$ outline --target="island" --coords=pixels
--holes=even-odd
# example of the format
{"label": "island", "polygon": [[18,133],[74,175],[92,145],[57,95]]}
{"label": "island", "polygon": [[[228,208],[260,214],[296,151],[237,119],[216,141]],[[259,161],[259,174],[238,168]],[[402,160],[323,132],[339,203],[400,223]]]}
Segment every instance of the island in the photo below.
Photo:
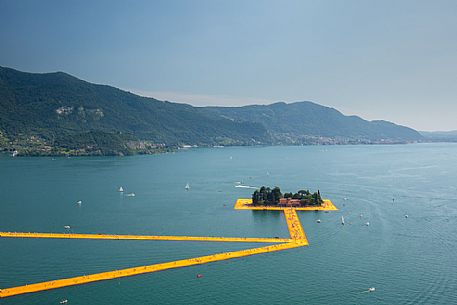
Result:
{"label": "island", "polygon": [[321,196],[319,191],[312,193],[308,190],[300,190],[295,193],[286,193],[282,194],[279,187],[275,187],[271,189],[270,187],[263,186],[259,189],[254,191],[252,195],[252,206],[267,206],[290,207],[300,207],[321,206],[324,202]]}

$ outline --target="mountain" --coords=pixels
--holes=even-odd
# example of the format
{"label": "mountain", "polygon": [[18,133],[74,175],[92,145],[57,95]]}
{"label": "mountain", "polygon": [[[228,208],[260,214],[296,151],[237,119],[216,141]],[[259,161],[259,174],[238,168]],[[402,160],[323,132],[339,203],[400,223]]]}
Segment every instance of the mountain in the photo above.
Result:
{"label": "mountain", "polygon": [[202,110],[212,117],[216,116],[238,122],[248,121],[262,124],[270,133],[277,143],[290,144],[335,143],[399,143],[416,141],[424,139],[418,132],[410,128],[398,125],[385,121],[367,121],[355,116],[346,116],[335,109],[319,105],[312,102],[299,102],[288,104],[281,102],[268,105],[258,105],[239,107],[207,107]]}
{"label": "mountain", "polygon": [[16,139],[16,145],[22,144],[26,147],[37,145],[46,151],[58,147],[66,149],[71,153],[91,153],[110,154],[119,152],[126,153],[138,146],[164,147],[184,144],[207,145],[246,145],[259,144],[268,137],[267,131],[261,124],[246,122],[236,122],[218,117],[208,117],[190,105],[166,102],[140,96],[105,85],[97,85],[83,81],[62,72],[41,74],[26,73],[11,69],[0,67],[0,138]]}
{"label": "mountain", "polygon": [[428,141],[437,142],[457,142],[457,130],[453,131],[435,131],[431,132],[427,131],[420,131],[420,134],[425,137]]}
{"label": "mountain", "polygon": [[367,143],[402,143],[421,140],[422,136],[414,130],[383,121],[366,121],[356,116],[345,116],[336,110],[309,102],[238,107],[195,107],[185,104],[173,103],[140,96],[109,86],[89,83],[62,72],[38,74],[23,72],[0,66],[0,149],[16,150],[23,155],[107,155],[117,154],[149,153],[171,149],[185,144],[203,146],[221,145],[322,144]]}

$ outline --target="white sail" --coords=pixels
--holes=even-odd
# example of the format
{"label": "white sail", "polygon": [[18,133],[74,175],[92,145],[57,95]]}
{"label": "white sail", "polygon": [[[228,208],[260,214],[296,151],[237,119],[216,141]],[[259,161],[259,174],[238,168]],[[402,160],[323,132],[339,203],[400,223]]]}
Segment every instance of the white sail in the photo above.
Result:
{"label": "white sail", "polygon": [[118,190],[120,192],[124,192],[124,190],[122,186],[120,186]]}

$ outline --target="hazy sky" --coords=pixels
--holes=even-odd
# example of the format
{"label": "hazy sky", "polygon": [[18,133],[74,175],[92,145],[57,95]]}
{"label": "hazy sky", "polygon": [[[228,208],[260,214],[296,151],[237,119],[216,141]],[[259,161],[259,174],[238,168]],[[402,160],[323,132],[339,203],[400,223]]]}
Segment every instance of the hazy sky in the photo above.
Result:
{"label": "hazy sky", "polygon": [[63,71],[92,82],[107,84],[158,98],[200,105],[240,105],[281,101],[287,102],[309,100],[338,109],[346,114],[356,114],[367,119],[386,119],[421,130],[446,130],[457,129],[457,1],[336,1],[199,1],[51,1],[0,0],[0,65],[33,72]]}

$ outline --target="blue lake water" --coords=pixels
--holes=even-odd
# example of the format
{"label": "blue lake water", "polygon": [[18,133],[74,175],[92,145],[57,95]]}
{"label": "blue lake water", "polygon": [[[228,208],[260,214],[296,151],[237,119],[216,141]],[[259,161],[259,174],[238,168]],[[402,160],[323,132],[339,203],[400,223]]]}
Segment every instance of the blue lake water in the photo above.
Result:
{"label": "blue lake water", "polygon": [[[12,297],[0,300],[0,304],[58,304],[61,299],[69,299],[68,304],[334,304],[457,304],[457,144],[421,144],[417,145],[362,146],[262,147],[199,149],[159,155],[126,157],[48,158],[12,158],[0,155],[0,231],[63,232],[67,224],[74,233],[110,233],[129,234],[263,237],[288,236],[284,216],[279,212],[235,211],[233,205],[237,197],[249,197],[252,190],[233,187],[237,181],[250,186],[279,185],[283,191],[293,191],[304,188],[318,189],[341,210],[334,212],[298,212],[310,246],[196,266]],[[0,287],[4,288],[47,280],[93,273],[258,246],[259,244],[148,241],[16,239],[1,238],[0,243]],[[125,197],[116,191],[122,185],[126,192],[134,192],[137,197]],[[376,292],[366,293],[368,287],[376,287]],[[192,186],[189,192],[183,189],[187,182]],[[339,222],[342,214],[346,221],[345,227]],[[204,274],[203,278],[195,278],[198,273]],[[81,208],[75,203],[82,199]]]}

